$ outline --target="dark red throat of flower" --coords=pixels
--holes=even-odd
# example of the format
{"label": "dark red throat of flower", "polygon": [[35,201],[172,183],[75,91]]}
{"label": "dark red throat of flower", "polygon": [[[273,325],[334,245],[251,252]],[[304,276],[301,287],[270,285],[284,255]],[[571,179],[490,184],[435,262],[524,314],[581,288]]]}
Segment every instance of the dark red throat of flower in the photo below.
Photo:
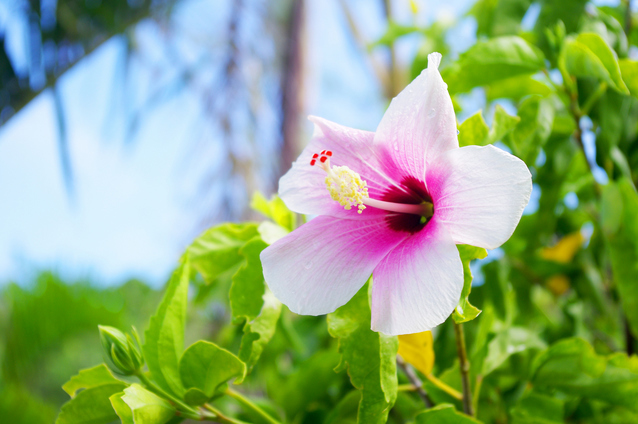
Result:
{"label": "dark red throat of flower", "polygon": [[[381,200],[394,203],[409,204],[420,204],[424,202],[433,203],[431,197],[427,191],[425,183],[416,178],[410,176],[405,178],[400,182],[401,188],[395,186],[391,187],[382,195]],[[388,212],[385,219],[391,229],[402,232],[407,232],[414,234],[424,229],[431,218],[426,219],[425,217],[417,215],[404,213]]]}

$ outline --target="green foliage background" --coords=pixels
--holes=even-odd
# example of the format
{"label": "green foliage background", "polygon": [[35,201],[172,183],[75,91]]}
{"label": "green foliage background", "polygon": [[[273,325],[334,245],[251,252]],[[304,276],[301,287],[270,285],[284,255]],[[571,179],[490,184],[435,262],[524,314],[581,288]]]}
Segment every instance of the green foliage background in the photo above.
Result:
{"label": "green foliage background", "polygon": [[[490,423],[638,423],[638,358],[634,355],[638,330],[638,61],[628,58],[638,47],[637,20],[624,2],[616,7],[596,7],[581,0],[535,2],[541,10],[533,30],[523,31],[520,24],[532,0],[479,0],[469,12],[477,19],[478,42],[457,58],[445,55],[441,71],[460,113],[467,93],[485,93],[485,107],[459,124],[461,146],[499,143],[528,164],[539,196],[537,211],[525,216],[497,259],[481,263],[486,252],[469,246],[458,246],[465,263],[466,286],[457,312],[434,332],[435,377],[457,391],[463,391],[453,323],[463,323],[471,366],[469,371],[476,419],[463,414],[463,403],[428,378],[423,386],[435,408],[428,408],[396,362],[398,339],[371,332],[367,284],[349,303],[327,317],[296,316],[275,299],[264,285],[258,253],[291,230],[303,219],[290,213],[279,199],[254,198],[253,207],[264,215],[266,221],[221,225],[208,230],[189,246],[162,295],[135,281],[113,290],[99,290],[85,283],[66,285],[50,274],[43,274],[27,289],[10,284],[2,293],[2,325],[0,415],[15,423],[71,423],[171,423],[190,418],[261,423]],[[102,366],[96,324],[115,326],[126,332],[132,323],[145,330],[142,350],[147,366],[134,377],[123,377]],[[445,53],[447,27],[439,22],[426,28],[390,24],[387,32],[369,48],[387,48],[403,36],[418,34],[424,42],[411,67],[412,79],[427,65],[427,54],[435,50]],[[60,403],[69,399],[59,387],[80,368],[94,367],[64,385],[71,398],[57,414]],[[472,288],[471,261],[480,266],[484,284]],[[586,137],[595,137],[595,162],[585,156]],[[578,207],[564,200],[568,196],[578,198]]]}

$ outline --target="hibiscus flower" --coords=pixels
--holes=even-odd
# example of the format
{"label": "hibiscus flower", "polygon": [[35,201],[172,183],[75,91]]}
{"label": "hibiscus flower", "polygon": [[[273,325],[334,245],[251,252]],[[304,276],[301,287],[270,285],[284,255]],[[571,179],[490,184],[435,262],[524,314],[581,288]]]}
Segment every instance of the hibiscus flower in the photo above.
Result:
{"label": "hibiscus flower", "polygon": [[466,244],[491,249],[497,248],[511,236],[529,199],[532,187],[530,171],[521,160],[493,146],[470,146],[459,148],[455,115],[450,95],[438,69],[442,55],[434,52],[428,56],[428,67],[392,101],[375,133],[352,129],[315,117],[309,117],[315,125],[314,137],[279,183],[279,195],[293,212],[318,216],[265,249],[261,254],[265,281],[276,297],[294,312],[307,315],[325,315],[348,302],[372,275],[371,302],[372,330],[394,335],[426,331],[442,323],[458,304],[463,284],[463,270],[456,244]]}

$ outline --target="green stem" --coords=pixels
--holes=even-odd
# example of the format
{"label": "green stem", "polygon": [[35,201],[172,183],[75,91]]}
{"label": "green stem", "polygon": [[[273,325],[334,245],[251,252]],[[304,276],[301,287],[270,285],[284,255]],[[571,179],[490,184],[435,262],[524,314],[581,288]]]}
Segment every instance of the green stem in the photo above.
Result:
{"label": "green stem", "polygon": [[221,423],[234,424],[249,424],[245,422],[228,416],[227,416],[218,409],[207,403],[203,405],[203,407],[214,414],[213,418]]}
{"label": "green stem", "polygon": [[458,323],[454,322],[454,326],[456,338],[457,351],[459,359],[460,368],[462,380],[463,398],[463,408],[465,413],[470,416],[474,416],[474,410],[473,406],[469,375],[470,368],[470,364],[467,358],[465,339],[462,325]]}
{"label": "green stem", "polygon": [[182,417],[197,421],[202,421],[203,417],[212,418],[217,418],[211,416],[209,417],[205,415],[203,416],[199,413],[193,413],[185,411],[177,410],[175,414],[176,416],[181,417]]}
{"label": "green stem", "polygon": [[262,409],[240,393],[228,388],[225,393],[236,400],[243,405],[248,408],[255,412],[263,418],[270,424],[282,424],[276,420]]}
{"label": "green stem", "polygon": [[173,395],[165,391],[150,380],[141,372],[137,372],[135,375],[139,380],[151,390],[156,393],[168,399],[178,406],[184,411],[193,414],[197,415],[198,419],[201,419],[201,414],[194,408],[186,404],[182,401]]}
{"label": "green stem", "polygon": [[591,94],[583,106],[580,111],[581,116],[588,115],[594,105],[606,91],[608,86],[607,82],[601,82],[595,92]]}

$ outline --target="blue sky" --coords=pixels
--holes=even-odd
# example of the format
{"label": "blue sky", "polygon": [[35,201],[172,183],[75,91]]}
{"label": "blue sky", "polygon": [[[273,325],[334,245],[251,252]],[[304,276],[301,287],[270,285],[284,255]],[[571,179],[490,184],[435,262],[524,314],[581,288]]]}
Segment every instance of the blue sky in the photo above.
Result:
{"label": "blue sky", "polygon": [[[123,50],[123,40],[115,37],[79,63],[60,80],[67,117],[68,137],[76,185],[71,199],[66,192],[58,158],[56,124],[51,94],[46,93],[38,97],[0,129],[0,283],[12,280],[25,283],[36,269],[55,269],[67,278],[90,277],[100,284],[116,284],[130,277],[137,277],[157,286],[163,283],[190,239],[194,221],[202,214],[194,209],[191,198],[199,181],[191,170],[193,157],[192,128],[198,116],[198,101],[192,93],[184,92],[157,108],[144,119],[133,144],[125,141],[125,108],[139,101],[148,92],[153,76],[140,71],[125,90],[116,89]],[[353,127],[374,130],[386,106],[374,76],[349,36],[337,0],[308,1],[307,77],[306,84],[307,112]],[[223,25],[227,1],[184,0],[172,20],[189,35],[216,40]],[[462,16],[472,2],[468,0],[423,1],[416,19],[422,23]],[[354,0],[350,4],[367,38],[372,41],[384,31],[380,9],[370,6],[370,0]],[[475,22],[470,18],[461,18],[450,38],[456,51],[462,51],[474,42]],[[160,57],[157,27],[143,22],[135,29],[149,58]],[[6,4],[0,3],[0,24],[13,34],[6,37],[17,52],[20,47],[19,22],[8,19]],[[407,63],[419,44],[408,37],[399,47],[399,58]],[[398,21],[412,21],[407,1],[396,0]],[[309,136],[312,128],[309,124],[305,127]]]}

